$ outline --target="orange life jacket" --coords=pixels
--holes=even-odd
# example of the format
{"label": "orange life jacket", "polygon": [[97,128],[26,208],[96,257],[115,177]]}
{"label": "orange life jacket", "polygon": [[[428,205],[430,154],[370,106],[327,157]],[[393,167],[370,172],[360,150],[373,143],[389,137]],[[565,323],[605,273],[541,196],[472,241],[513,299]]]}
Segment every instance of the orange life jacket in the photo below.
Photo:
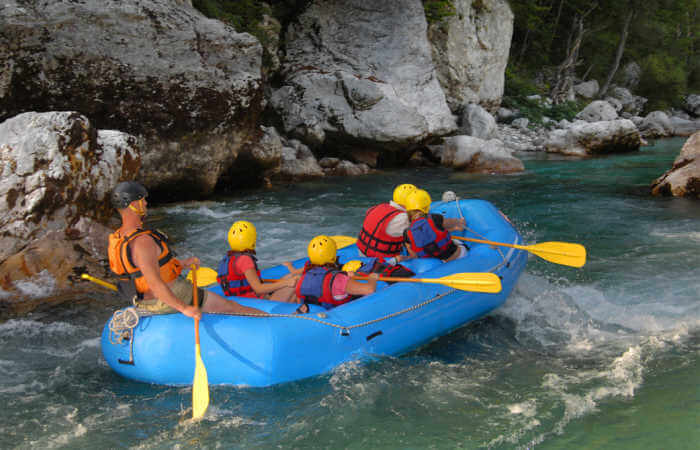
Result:
{"label": "orange life jacket", "polygon": [[165,284],[174,280],[179,276],[183,269],[182,263],[175,257],[174,253],[167,244],[167,237],[162,233],[155,230],[138,229],[129,235],[125,236],[118,230],[109,235],[109,241],[108,252],[110,268],[120,279],[120,281],[131,281],[140,295],[150,290],[147,283],[141,272],[134,264],[128,243],[140,235],[148,235],[154,240],[161,250],[158,260],[160,268],[160,275]]}

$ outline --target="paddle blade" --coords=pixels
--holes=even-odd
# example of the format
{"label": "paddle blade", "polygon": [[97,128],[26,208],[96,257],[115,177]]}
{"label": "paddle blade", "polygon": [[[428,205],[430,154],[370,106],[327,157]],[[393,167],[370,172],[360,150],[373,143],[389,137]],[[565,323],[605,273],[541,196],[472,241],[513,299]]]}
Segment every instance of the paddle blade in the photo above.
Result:
{"label": "paddle blade", "polygon": [[209,404],[209,394],[207,372],[201,357],[200,349],[200,345],[196,343],[196,361],[192,394],[193,419],[200,419],[205,413]]}
{"label": "paddle blade", "polygon": [[[197,286],[200,287],[207,286],[212,284],[217,283],[217,273],[215,270],[208,267],[199,267],[196,271],[196,276]],[[194,272],[190,271],[187,276],[187,280],[192,281],[192,276]]]}
{"label": "paddle blade", "polygon": [[526,249],[532,253],[548,261],[564,265],[575,267],[582,267],[586,261],[586,248],[580,244],[552,241],[527,246]]}
{"label": "paddle blade", "polygon": [[437,279],[440,283],[450,287],[456,289],[474,292],[489,293],[496,293],[500,292],[502,288],[500,279],[496,274],[490,273],[459,273]]}
{"label": "paddle blade", "polygon": [[83,273],[80,278],[90,281],[108,289],[115,291],[118,291],[117,287],[113,284],[99,279],[91,276],[87,273]]}
{"label": "paddle blade", "polygon": [[355,243],[357,239],[354,237],[339,235],[335,235],[333,236],[329,236],[335,241],[337,249],[339,249],[355,244]]}

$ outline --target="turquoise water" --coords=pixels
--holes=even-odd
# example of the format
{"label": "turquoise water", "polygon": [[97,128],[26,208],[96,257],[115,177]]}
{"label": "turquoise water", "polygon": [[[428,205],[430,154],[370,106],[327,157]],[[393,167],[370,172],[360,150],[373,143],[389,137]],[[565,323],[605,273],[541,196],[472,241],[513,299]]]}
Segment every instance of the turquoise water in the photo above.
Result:
{"label": "turquoise water", "polygon": [[554,264],[532,256],[515,292],[500,310],[407,355],[345,365],[327,375],[264,389],[218,386],[211,389],[212,403],[203,421],[190,422],[191,389],[154,386],[128,381],[111,372],[100,356],[99,335],[115,304],[108,295],[98,300],[77,298],[71,304],[0,324],[0,401],[5,406],[0,416],[0,448],[161,448],[184,447],[227,448],[621,448],[696,449],[700,436],[700,202],[683,199],[649,197],[649,183],[669,167],[684,141],[665,140],[636,154],[581,160],[541,155],[524,155],[526,173],[506,176],[469,175],[442,169],[401,170],[354,178],[336,178],[208,201],[163,206],[152,211],[151,223],[169,232],[183,257],[194,254],[213,267],[226,249],[226,232],[233,220],[248,219],[258,227],[258,255],[265,266],[302,256],[309,239],[320,233],[356,235],[366,206],[386,200],[397,183],[411,182],[427,188],[435,199],[445,190],[491,201],[511,218],[528,242],[561,241],[585,244],[589,261],[582,270]]}

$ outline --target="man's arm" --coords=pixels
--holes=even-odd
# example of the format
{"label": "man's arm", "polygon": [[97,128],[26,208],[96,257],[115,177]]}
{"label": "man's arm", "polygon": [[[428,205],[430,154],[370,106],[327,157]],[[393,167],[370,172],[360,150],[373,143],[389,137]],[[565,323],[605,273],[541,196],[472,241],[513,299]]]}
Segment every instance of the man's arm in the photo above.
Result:
{"label": "man's arm", "polygon": [[191,305],[186,305],[179,299],[174,294],[160,276],[160,270],[158,262],[159,248],[150,236],[143,235],[138,237],[130,244],[135,265],[139,268],[145,279],[151,291],[158,300],[162,301],[187,316],[195,318],[201,318],[201,311],[197,308]]}
{"label": "man's arm", "polygon": [[402,212],[393,217],[389,222],[386,227],[385,232],[390,236],[397,237],[402,236],[404,232],[410,225],[409,221],[408,216],[405,212]]}

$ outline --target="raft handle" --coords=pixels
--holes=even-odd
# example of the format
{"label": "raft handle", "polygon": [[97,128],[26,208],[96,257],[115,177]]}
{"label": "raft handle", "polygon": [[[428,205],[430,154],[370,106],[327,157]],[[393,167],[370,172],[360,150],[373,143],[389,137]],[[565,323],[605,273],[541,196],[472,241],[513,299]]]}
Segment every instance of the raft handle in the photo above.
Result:
{"label": "raft handle", "polygon": [[342,337],[343,336],[349,336],[350,334],[350,332],[348,328],[342,328],[340,333]]}
{"label": "raft handle", "polygon": [[369,335],[366,337],[366,341],[369,341],[374,338],[383,334],[382,330],[378,331]]}
{"label": "raft handle", "polygon": [[117,361],[121,364],[130,365],[134,366],[135,365],[133,360],[129,361],[124,360],[120,359],[117,359]]}

